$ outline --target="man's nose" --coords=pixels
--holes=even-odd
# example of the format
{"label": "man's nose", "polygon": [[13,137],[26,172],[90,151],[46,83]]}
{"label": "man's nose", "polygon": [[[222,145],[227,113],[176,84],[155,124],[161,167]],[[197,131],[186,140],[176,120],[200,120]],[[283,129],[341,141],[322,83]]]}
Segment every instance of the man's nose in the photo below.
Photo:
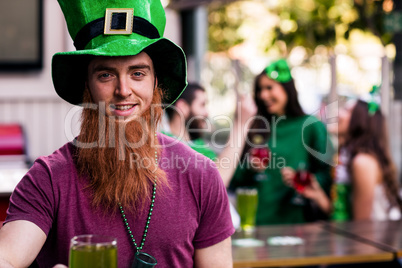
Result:
{"label": "man's nose", "polygon": [[117,83],[115,91],[115,94],[120,97],[125,98],[129,97],[132,93],[132,91],[129,85],[125,79],[124,78],[120,78]]}

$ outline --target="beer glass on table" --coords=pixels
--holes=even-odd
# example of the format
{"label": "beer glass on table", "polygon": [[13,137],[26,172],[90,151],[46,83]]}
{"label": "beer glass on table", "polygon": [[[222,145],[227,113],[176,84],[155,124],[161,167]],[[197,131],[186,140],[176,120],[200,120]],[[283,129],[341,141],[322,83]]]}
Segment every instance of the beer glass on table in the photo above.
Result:
{"label": "beer glass on table", "polygon": [[250,233],[254,232],[256,223],[256,217],[258,202],[258,190],[255,188],[239,188],[236,190],[237,202],[237,210],[239,214],[240,218],[240,225],[242,230],[246,233]]}

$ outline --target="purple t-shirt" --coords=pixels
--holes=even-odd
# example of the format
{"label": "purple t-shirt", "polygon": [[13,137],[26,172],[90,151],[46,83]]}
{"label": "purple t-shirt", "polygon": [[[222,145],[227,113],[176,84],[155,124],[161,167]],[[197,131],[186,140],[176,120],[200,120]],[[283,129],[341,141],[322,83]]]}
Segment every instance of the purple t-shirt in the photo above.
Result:
{"label": "purple t-shirt", "polygon": [[[164,148],[158,164],[167,174],[170,187],[156,193],[155,204],[143,251],[155,257],[158,262],[157,267],[193,267],[194,250],[211,246],[222,241],[232,235],[234,231],[231,219],[226,191],[215,164],[210,160],[186,146],[167,136],[159,134],[159,141]],[[83,189],[87,185],[78,176],[72,157],[74,145],[68,143],[49,156],[38,158],[32,167],[17,186],[11,197],[6,221],[25,220],[33,222],[45,232],[47,239],[36,260],[40,267],[53,267],[56,263],[68,264],[69,242],[73,236],[83,234],[99,234],[117,237],[119,268],[131,267],[135,251],[124,224],[120,212],[105,215],[100,211],[92,211],[89,196]],[[141,242],[149,207],[147,204],[145,211],[135,216],[130,213],[125,213],[137,244]]]}

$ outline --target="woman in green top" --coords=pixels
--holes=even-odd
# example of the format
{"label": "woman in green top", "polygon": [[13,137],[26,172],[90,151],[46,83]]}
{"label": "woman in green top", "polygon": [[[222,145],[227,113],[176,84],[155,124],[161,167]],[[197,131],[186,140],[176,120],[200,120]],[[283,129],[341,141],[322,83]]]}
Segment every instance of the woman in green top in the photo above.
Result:
{"label": "woman in green top", "polygon": [[[332,157],[332,150],[325,126],[316,117],[305,115],[298,101],[296,88],[290,72],[289,66],[285,60],[281,59],[272,63],[255,79],[254,96],[258,109],[257,115],[249,132],[248,141],[242,154],[242,160],[235,173],[230,185],[231,190],[244,186],[258,187],[259,199],[256,221],[258,225],[293,223],[302,223],[311,219],[307,212],[311,212],[313,202],[303,199],[291,186],[295,171],[302,166],[311,174],[313,184],[319,183],[322,189],[321,194],[329,195],[331,183],[330,164]],[[250,149],[257,146],[262,136],[270,149],[269,160],[260,162],[250,155]]]}

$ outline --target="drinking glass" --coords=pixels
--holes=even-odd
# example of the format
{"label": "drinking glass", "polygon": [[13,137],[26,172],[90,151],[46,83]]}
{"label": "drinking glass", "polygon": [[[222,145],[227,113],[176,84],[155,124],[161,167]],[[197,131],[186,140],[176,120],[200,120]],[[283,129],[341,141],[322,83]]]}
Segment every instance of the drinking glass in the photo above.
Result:
{"label": "drinking glass", "polygon": [[310,173],[306,170],[302,169],[298,169],[294,176],[293,181],[294,187],[296,191],[296,194],[292,201],[293,204],[298,205],[304,205],[305,203],[304,198],[299,194],[301,193],[298,193],[303,191],[305,187],[309,186],[311,183],[311,173]]}
{"label": "drinking glass", "polygon": [[[271,156],[271,152],[267,144],[262,135],[255,135],[253,138],[253,143],[255,147],[251,148],[250,151],[250,156],[251,166],[256,172],[254,179],[256,182],[260,182],[268,180],[267,174],[266,174],[265,170],[269,167],[270,163]],[[258,160],[257,162],[255,161]]]}
{"label": "drinking glass", "polygon": [[70,246],[69,267],[72,268],[117,268],[117,239],[113,237],[89,234],[90,235],[82,235],[76,236],[71,239]]}
{"label": "drinking glass", "polygon": [[258,190],[255,188],[239,188],[236,190],[237,200],[237,208],[240,218],[240,223],[241,229],[247,233],[252,233],[255,229],[256,216],[258,203]]}

